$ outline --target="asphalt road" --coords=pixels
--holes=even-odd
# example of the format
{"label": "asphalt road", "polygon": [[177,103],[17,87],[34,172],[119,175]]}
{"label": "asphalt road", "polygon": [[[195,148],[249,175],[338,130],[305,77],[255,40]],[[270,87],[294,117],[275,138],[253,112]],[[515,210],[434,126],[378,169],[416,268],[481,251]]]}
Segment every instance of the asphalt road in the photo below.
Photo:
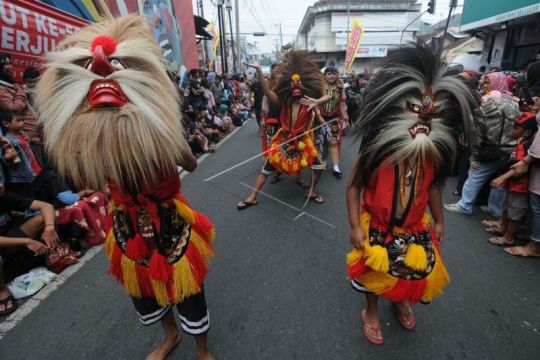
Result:
{"label": "asphalt road", "polygon": [[[218,230],[214,245],[217,252],[205,285],[211,318],[210,347],[217,359],[461,359],[540,359],[540,260],[516,258],[489,244],[480,224],[482,215],[469,216],[446,213],[446,241],[441,247],[452,279],[444,295],[430,305],[414,307],[419,325],[412,333],[403,330],[395,318],[389,302],[384,301],[380,309],[386,345],[380,347],[370,345],[362,338],[359,315],[365,299],[350,288],[345,269],[345,255],[349,249],[345,199],[345,179],[337,180],[330,173],[323,174],[319,192],[327,201],[322,205],[311,203],[301,212],[305,194],[289,177],[276,184],[267,184],[263,190],[269,196],[260,196],[259,205],[239,213],[234,206],[250,191],[245,185],[253,185],[263,160],[257,159],[205,182],[210,177],[258,153],[260,146],[255,123],[251,122],[220,147],[217,153],[205,159],[196,171],[183,179],[184,193],[195,208],[209,215]],[[0,341],[0,359],[141,359],[159,343],[162,333],[160,326],[146,327],[140,325],[129,300],[106,272],[107,262],[101,251],[46,299]],[[194,359],[194,340],[187,335],[183,342],[171,355],[169,359]],[[346,172],[351,168],[357,145],[347,138],[343,150],[343,167]],[[456,200],[449,192],[454,182],[450,179],[446,193],[448,202]]]}

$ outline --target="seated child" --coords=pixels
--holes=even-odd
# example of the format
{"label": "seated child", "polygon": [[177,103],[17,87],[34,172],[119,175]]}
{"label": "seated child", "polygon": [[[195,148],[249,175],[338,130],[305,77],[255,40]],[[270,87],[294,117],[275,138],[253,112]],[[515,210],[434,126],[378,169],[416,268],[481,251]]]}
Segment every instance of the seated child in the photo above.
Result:
{"label": "seated child", "polygon": [[[505,195],[503,206],[503,214],[499,224],[498,229],[503,235],[499,237],[493,237],[488,240],[492,245],[501,245],[506,246],[514,244],[514,238],[519,222],[524,220],[528,207],[529,200],[528,187],[528,174],[517,177],[514,169],[511,169],[504,174],[490,182],[493,188],[506,184],[507,191]],[[510,156],[511,164],[513,164],[524,159],[531,144],[538,127],[535,114],[523,112],[515,121],[511,137],[518,140],[518,143]]]}
{"label": "seated child", "polygon": [[[11,150],[1,152],[2,158],[2,164],[5,171],[7,189],[21,195],[54,204],[56,208],[65,205],[70,205],[80,200],[80,196],[74,193],[59,179],[57,174],[52,170],[44,169],[43,162],[40,152],[35,147],[31,146],[23,130],[24,125],[24,121],[22,117],[10,111],[2,111],[0,114],[0,124],[4,135],[1,141],[6,149]],[[13,156],[11,148],[15,149],[17,153],[16,157]]]}

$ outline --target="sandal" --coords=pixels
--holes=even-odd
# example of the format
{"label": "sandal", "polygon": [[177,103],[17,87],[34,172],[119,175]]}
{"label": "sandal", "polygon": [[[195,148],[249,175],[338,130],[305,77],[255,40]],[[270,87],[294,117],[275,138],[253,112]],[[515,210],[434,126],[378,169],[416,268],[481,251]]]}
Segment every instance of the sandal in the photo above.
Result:
{"label": "sandal", "polygon": [[257,201],[253,202],[241,201],[241,202],[237,204],[237,209],[240,210],[244,210],[250,207],[254,206],[258,204]]}
{"label": "sandal", "polygon": [[[320,204],[324,203],[324,200],[320,195],[317,194],[309,196],[309,199],[318,204]],[[307,195],[306,196],[307,198]]]}
{"label": "sandal", "polygon": [[[9,296],[4,299],[0,300],[0,305],[4,305],[4,310],[0,311],[0,316],[3,316],[8,315],[12,313],[17,310],[18,306],[17,302],[15,300],[11,294]],[[7,307],[9,303],[11,303],[11,307]]]}
{"label": "sandal", "polygon": [[493,245],[504,246],[510,246],[514,245],[514,241],[510,242],[505,241],[502,237],[492,237],[488,239],[488,242]]}
{"label": "sandal", "polygon": [[502,236],[504,232],[497,226],[486,226],[484,230],[488,233],[498,236]]}
{"label": "sandal", "polygon": [[361,313],[362,326],[363,334],[367,341],[375,345],[382,345],[384,341],[380,324],[375,327],[367,324],[365,319],[366,317],[366,309],[363,309]]}
{"label": "sandal", "polygon": [[409,330],[413,330],[416,326],[416,320],[410,304],[407,304],[408,311],[407,315],[403,315],[399,313],[398,309],[394,304],[394,312],[401,325],[406,329]]}
{"label": "sandal", "polygon": [[296,180],[296,184],[303,188],[307,189],[308,187],[309,189],[309,185],[306,182],[302,180],[298,180],[297,182]]}

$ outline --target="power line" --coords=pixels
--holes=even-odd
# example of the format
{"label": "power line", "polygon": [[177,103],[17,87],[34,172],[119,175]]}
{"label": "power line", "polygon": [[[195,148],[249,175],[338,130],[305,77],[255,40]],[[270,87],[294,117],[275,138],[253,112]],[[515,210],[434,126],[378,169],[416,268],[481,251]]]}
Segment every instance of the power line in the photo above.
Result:
{"label": "power line", "polygon": [[244,1],[244,3],[246,7],[256,21],[257,23],[265,33],[267,32],[264,26],[257,15],[255,13],[253,10],[252,5],[253,5],[251,1],[245,0]]}

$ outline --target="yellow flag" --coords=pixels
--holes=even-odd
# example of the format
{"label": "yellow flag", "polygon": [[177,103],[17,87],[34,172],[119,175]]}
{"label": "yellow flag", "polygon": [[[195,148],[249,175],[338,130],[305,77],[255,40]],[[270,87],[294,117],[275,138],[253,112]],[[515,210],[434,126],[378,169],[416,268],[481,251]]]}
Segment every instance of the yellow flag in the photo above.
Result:
{"label": "yellow flag", "polygon": [[348,73],[355,59],[363,37],[363,29],[360,22],[357,18],[353,18],[352,23],[351,29],[348,41],[348,44],[345,61],[345,74]]}

